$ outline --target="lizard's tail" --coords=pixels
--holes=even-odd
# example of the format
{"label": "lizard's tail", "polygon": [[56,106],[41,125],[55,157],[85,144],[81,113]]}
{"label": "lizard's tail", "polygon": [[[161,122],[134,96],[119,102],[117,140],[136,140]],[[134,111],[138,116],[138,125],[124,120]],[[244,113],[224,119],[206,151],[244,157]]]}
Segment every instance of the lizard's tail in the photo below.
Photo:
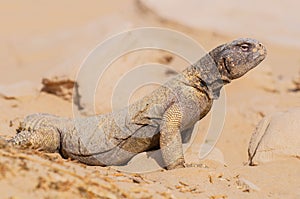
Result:
{"label": "lizard's tail", "polygon": [[15,146],[18,146],[22,148],[30,148],[52,153],[58,151],[60,147],[60,135],[56,128],[44,128],[43,129],[33,130],[24,130],[18,133],[17,134],[16,136],[6,142],[10,143]]}

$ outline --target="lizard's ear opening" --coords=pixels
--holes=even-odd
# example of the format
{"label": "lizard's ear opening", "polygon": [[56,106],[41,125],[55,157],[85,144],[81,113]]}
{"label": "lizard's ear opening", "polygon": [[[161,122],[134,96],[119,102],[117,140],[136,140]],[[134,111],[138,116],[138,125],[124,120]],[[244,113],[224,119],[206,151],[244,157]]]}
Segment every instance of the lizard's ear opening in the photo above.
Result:
{"label": "lizard's ear opening", "polygon": [[230,64],[228,59],[229,57],[227,52],[228,52],[227,48],[227,44],[224,44],[219,46],[214,49],[209,53],[212,58],[215,62],[222,79],[225,84],[230,82],[232,78],[231,75],[230,66],[227,64]]}
{"label": "lizard's ear opening", "polygon": [[222,56],[219,60],[218,64],[217,65],[219,71],[221,75],[221,78],[225,84],[230,83],[232,78],[232,77],[229,64],[228,60],[226,58],[222,58]]}

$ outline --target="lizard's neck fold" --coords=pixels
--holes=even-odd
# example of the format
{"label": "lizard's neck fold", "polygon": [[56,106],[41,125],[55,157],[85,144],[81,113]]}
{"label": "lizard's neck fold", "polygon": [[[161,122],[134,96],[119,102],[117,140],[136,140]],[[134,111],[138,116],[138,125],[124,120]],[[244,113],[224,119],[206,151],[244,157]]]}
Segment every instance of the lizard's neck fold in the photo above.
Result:
{"label": "lizard's neck fold", "polygon": [[207,54],[194,64],[190,66],[182,72],[185,77],[189,82],[191,86],[198,88],[202,88],[203,91],[203,86],[207,88],[207,93],[210,97],[212,99],[216,99],[219,97],[221,88],[224,84],[223,80],[221,79],[221,75],[215,62],[209,54]]}

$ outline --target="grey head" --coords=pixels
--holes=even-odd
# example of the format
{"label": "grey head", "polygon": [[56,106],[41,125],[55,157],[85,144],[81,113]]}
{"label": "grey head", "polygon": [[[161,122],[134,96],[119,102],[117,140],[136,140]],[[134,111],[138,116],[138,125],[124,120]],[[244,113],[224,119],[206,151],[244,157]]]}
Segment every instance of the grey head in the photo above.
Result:
{"label": "grey head", "polygon": [[221,78],[225,84],[230,82],[232,80],[240,77],[256,66],[265,59],[267,53],[266,49],[263,44],[258,41],[254,39],[246,38],[241,38],[243,39],[238,39],[226,44],[221,45],[209,52],[209,54],[215,62],[221,75]]}

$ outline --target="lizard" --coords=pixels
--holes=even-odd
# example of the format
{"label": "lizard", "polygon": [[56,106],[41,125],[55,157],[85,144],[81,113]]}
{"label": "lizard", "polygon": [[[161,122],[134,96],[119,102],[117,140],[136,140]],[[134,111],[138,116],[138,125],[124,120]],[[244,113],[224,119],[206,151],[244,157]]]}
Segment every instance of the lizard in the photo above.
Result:
{"label": "lizard", "polygon": [[242,38],[218,46],[206,54],[196,62],[144,97],[122,109],[109,113],[79,118],[65,118],[44,113],[33,114],[26,117],[17,130],[16,136],[7,141],[12,145],[24,148],[31,148],[47,152],[59,152],[63,158],[75,159],[88,165],[95,165],[104,166],[125,164],[135,155],[142,152],[160,148],[163,160],[167,169],[172,169],[186,167],[182,146],[183,134],[194,127],[195,123],[203,118],[210,110],[214,100],[218,99],[222,87],[245,74],[264,60],[267,54],[265,46],[257,40],[248,38]]}

